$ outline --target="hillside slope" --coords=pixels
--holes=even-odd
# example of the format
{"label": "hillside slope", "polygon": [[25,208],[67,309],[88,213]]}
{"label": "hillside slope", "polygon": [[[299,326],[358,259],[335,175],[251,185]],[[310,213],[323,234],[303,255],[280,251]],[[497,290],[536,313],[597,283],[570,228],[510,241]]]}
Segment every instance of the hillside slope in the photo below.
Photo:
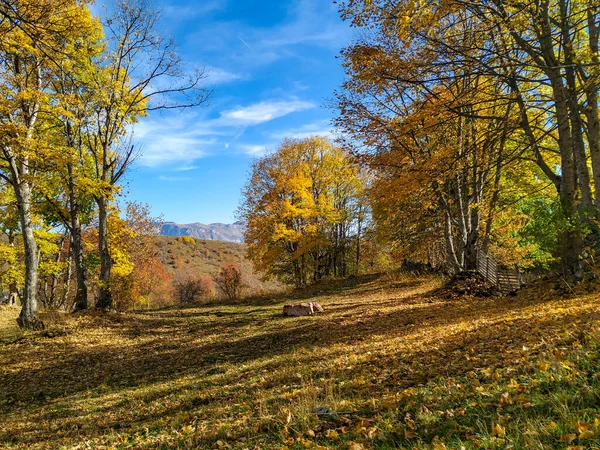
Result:
{"label": "hillside slope", "polygon": [[[592,295],[567,299],[540,300],[539,292],[525,292],[517,297],[444,299],[437,294],[439,279],[406,277],[390,281],[363,277],[357,285],[340,283],[317,287],[299,297],[156,311],[129,315],[91,313],[63,319],[45,332],[25,335],[15,342],[0,346],[0,448],[16,449],[96,448],[309,449],[469,449],[598,448],[600,428],[599,343],[600,296]],[[327,311],[322,315],[293,319],[281,317],[282,305],[305,298],[317,299]]]}
{"label": "hillside slope", "polygon": [[254,272],[252,264],[245,256],[246,248],[244,244],[209,240],[197,240],[190,237],[177,238],[160,236],[156,238],[159,259],[173,275],[190,275],[197,274],[203,276],[214,276],[225,263],[237,263],[240,267],[246,284],[251,294],[281,291],[282,286],[274,281],[263,281],[261,274]]}
{"label": "hillside slope", "polygon": [[207,274],[214,274],[223,263],[234,262],[249,268],[251,263],[245,259],[245,245],[238,243],[208,240],[193,240],[161,236],[156,238],[156,244],[160,260],[172,271],[189,268]]}

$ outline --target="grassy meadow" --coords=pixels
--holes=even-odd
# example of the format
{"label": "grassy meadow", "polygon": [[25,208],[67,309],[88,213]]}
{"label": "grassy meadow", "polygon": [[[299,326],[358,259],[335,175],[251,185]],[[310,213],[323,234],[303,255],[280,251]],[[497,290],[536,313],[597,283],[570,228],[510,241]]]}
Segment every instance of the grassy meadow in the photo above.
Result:
{"label": "grassy meadow", "polygon": [[[12,324],[19,310],[8,308],[0,309],[0,448],[7,449],[407,449],[496,449],[597,448],[600,444],[600,388],[599,384],[600,296],[594,295],[552,298],[535,289],[523,291],[517,297],[447,298],[437,276],[362,277],[356,282],[329,283],[294,296],[123,314],[91,312],[69,316],[57,314],[45,317],[51,325],[43,332],[16,333]],[[283,318],[282,305],[304,299],[317,299],[327,311],[321,315],[298,318]]]}

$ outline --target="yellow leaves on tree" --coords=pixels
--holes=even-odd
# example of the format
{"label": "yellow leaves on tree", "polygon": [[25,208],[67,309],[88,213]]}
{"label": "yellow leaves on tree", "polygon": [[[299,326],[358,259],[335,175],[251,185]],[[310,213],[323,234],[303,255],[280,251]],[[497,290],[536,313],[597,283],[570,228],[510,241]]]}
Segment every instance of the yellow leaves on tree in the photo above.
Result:
{"label": "yellow leaves on tree", "polygon": [[127,222],[119,216],[118,210],[114,210],[109,216],[108,239],[111,256],[113,260],[113,265],[112,270],[115,275],[124,277],[132,273],[134,265],[130,258],[128,250],[131,246],[133,241],[137,238],[137,234],[135,230],[129,228]]}
{"label": "yellow leaves on tree", "polygon": [[345,152],[324,138],[314,137],[301,140],[285,140],[276,152],[261,159],[254,164],[252,174],[243,194],[244,200],[239,212],[248,225],[246,240],[250,257],[258,269],[269,275],[276,275],[299,286],[326,276],[346,273],[351,242],[351,229],[357,218],[357,205],[362,186],[357,167]]}
{"label": "yellow leaves on tree", "polygon": [[129,202],[122,216],[115,208],[109,216],[108,239],[111,256],[114,262],[112,269],[111,287],[115,297],[115,306],[120,309],[129,309],[137,307],[147,307],[168,304],[172,297],[172,277],[158,258],[157,250],[154,244],[154,239],[161,227],[157,224],[162,220],[151,216],[149,205],[133,202]]}

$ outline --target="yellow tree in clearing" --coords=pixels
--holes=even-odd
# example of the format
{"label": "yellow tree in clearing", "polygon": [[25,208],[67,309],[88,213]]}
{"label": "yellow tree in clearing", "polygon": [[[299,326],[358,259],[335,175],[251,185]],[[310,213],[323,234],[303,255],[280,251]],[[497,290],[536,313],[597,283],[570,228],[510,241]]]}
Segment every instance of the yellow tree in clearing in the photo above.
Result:
{"label": "yellow tree in clearing", "polygon": [[258,269],[269,275],[273,275],[299,286],[330,276],[345,276],[351,249],[355,237],[361,182],[358,176],[358,168],[345,152],[323,137],[312,137],[301,140],[285,140],[277,151],[255,162],[250,179],[244,191],[244,200],[239,212],[242,219],[246,221],[248,226],[245,237],[248,245],[248,254]]}

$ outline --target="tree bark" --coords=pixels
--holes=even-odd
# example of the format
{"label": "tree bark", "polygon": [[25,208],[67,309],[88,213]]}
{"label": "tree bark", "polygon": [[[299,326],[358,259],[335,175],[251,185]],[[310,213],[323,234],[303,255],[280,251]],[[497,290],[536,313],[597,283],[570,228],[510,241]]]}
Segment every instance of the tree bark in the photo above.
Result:
{"label": "tree bark", "polygon": [[356,247],[356,260],[355,275],[357,276],[359,275],[359,271],[361,255],[361,240],[362,224],[362,220],[360,216],[359,216],[358,220],[358,224]]}
{"label": "tree bark", "polygon": [[[17,299],[19,296],[18,287],[16,283],[13,281],[9,283],[9,291],[8,306],[17,306]],[[8,234],[9,245],[13,248],[15,244],[14,240],[15,238],[14,233],[11,229]]]}
{"label": "tree bark", "polygon": [[77,311],[88,309],[87,275],[84,258],[82,235],[82,228],[79,213],[79,202],[77,196],[73,174],[73,168],[71,164],[69,167],[69,198],[70,208],[71,230],[72,258],[75,268],[77,285],[77,289],[74,301],[74,310]]}
{"label": "tree bark", "polygon": [[98,238],[98,243],[100,255],[100,275],[99,280],[100,282],[99,295],[97,307],[103,309],[110,309],[113,305],[113,300],[110,286],[112,262],[108,245],[108,222],[107,199],[103,197],[98,198],[99,215]]}
{"label": "tree bark", "polygon": [[565,0],[560,0],[559,4],[561,15],[561,34],[564,40],[565,76],[565,86],[563,90],[569,113],[571,135],[572,149],[578,186],[581,194],[581,198],[579,204],[580,208],[589,208],[593,206],[593,202],[590,176],[587,163],[586,148],[584,138],[583,124],[579,105],[578,92],[575,70],[575,59],[573,52],[571,37],[572,31],[569,16],[569,8]]}
{"label": "tree bark", "polygon": [[24,244],[25,264],[25,283],[22,301],[22,309],[17,322],[21,328],[30,329],[43,329],[45,325],[38,319],[38,304],[37,300],[38,278],[38,261],[37,245],[34,234],[33,229],[31,206],[31,188],[28,182],[22,181],[15,186],[15,191],[19,212]]}
{"label": "tree bark", "polygon": [[[586,100],[587,104],[584,110],[588,123],[587,134],[589,145],[592,164],[592,177],[594,184],[596,213],[600,215],[600,120],[598,110],[598,87],[597,83],[590,83],[589,76],[584,76]],[[598,55],[599,48],[600,30],[596,23],[597,19],[597,8],[589,8],[587,20],[588,24],[589,47],[592,54],[592,61],[596,67],[600,66],[600,59]]]}

